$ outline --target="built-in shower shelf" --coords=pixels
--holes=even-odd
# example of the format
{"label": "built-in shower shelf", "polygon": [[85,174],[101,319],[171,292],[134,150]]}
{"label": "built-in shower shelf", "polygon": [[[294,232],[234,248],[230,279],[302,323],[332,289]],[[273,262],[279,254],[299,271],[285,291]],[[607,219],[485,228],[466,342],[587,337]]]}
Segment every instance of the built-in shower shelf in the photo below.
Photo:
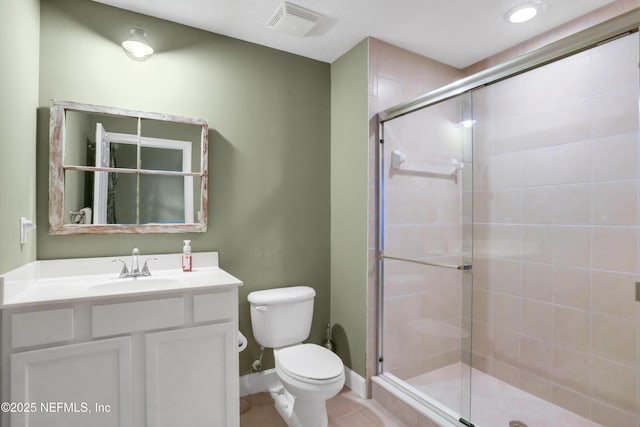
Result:
{"label": "built-in shower shelf", "polygon": [[430,163],[425,163],[421,164],[407,161],[407,156],[403,152],[396,150],[392,150],[391,155],[391,169],[401,170],[410,173],[415,173],[429,175],[451,176],[455,177],[458,171],[462,170],[464,167],[464,163],[454,158],[451,158],[450,162]]}

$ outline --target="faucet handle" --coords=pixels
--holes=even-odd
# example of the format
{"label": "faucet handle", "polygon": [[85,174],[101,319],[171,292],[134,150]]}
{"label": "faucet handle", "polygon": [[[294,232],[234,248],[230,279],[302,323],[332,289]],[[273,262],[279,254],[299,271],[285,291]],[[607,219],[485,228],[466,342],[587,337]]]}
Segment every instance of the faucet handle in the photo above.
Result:
{"label": "faucet handle", "polygon": [[143,265],[142,271],[141,272],[143,276],[150,276],[151,274],[149,269],[148,264],[150,261],[158,261],[158,258],[156,257],[153,257],[146,259]]}
{"label": "faucet handle", "polygon": [[123,265],[122,269],[120,273],[119,278],[127,277],[129,274],[129,272],[125,261],[121,259],[115,259],[111,261],[112,263],[117,262],[121,262]]}

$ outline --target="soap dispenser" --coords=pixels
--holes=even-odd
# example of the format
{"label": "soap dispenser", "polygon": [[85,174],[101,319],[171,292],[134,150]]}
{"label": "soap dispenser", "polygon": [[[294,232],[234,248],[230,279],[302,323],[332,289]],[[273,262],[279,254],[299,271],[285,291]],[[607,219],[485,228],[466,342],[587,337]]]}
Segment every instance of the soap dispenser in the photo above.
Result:
{"label": "soap dispenser", "polygon": [[192,270],[192,262],[191,245],[191,241],[189,240],[184,240],[184,243],[182,259],[182,268],[183,272],[191,272]]}

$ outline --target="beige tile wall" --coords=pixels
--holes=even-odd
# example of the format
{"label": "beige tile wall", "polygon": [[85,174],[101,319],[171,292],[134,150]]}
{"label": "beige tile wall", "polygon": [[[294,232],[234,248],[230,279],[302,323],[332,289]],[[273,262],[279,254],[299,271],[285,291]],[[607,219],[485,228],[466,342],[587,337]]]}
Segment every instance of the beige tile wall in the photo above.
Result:
{"label": "beige tile wall", "polygon": [[638,37],[637,33],[475,92],[474,115],[478,122],[474,128],[474,291],[473,366],[606,426],[640,425],[640,304],[634,301],[634,282],[640,279],[638,129]]}

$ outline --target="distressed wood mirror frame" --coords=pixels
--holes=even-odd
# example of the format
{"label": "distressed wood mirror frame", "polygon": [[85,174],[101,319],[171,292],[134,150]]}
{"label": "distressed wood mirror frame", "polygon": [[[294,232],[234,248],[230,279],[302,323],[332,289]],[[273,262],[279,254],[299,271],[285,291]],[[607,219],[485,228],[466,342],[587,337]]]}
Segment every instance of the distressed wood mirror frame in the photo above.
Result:
{"label": "distressed wood mirror frame", "polygon": [[[207,228],[208,150],[208,123],[204,120],[175,116],[167,114],[146,112],[71,102],[52,101],[50,113],[49,204],[49,232],[53,235],[86,234],[164,233],[205,232]],[[200,178],[200,201],[196,208],[197,214],[194,222],[189,222],[185,213],[185,223],[169,223],[103,224],[75,224],[65,223],[65,173],[71,171],[88,172],[96,175],[101,172],[105,173],[137,175],[138,179],[142,176],[157,176],[184,177],[185,185],[196,177]],[[135,168],[118,168],[110,166],[65,164],[65,132],[66,116],[69,111],[101,114],[137,120],[137,150],[138,156]],[[140,122],[145,119],[177,124],[198,126],[201,130],[199,155],[200,159],[200,170],[196,172],[190,170],[170,170],[142,169],[140,159],[141,139]],[[139,210],[140,198],[139,186],[136,196],[137,209]]]}

